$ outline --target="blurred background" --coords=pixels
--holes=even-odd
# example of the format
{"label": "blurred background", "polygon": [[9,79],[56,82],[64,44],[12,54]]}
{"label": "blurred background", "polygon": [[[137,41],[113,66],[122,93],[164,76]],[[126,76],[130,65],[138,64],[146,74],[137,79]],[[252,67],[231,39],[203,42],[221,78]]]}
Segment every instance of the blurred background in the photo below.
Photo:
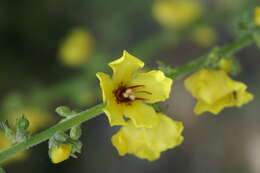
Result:
{"label": "blurred background", "polygon": [[[0,5],[0,49],[1,67],[0,79],[1,83],[0,92],[0,120],[8,119],[13,124],[17,116],[24,114],[31,121],[30,131],[34,133],[49,127],[61,118],[53,112],[57,106],[63,105],[82,110],[101,102],[101,95],[95,73],[99,71],[110,72],[107,63],[121,56],[123,49],[145,61],[147,68],[157,68],[156,61],[160,60],[172,66],[177,66],[207,53],[213,46],[228,43],[238,37],[235,23],[242,18],[243,14],[253,10],[256,6],[260,4],[259,0],[113,0],[108,2],[104,0],[45,0],[40,1],[30,0],[17,1],[1,0]],[[172,95],[168,102],[167,114],[174,119],[184,122],[185,129],[183,134],[185,139],[183,145],[163,153],[160,159],[154,162],[139,159],[131,155],[120,157],[110,141],[111,136],[116,132],[117,128],[110,128],[106,116],[100,116],[84,123],[82,140],[84,145],[78,159],[70,159],[58,165],[52,164],[48,156],[47,141],[1,164],[8,173],[18,172],[35,173],[56,172],[99,173],[103,172],[110,173],[122,172],[127,173],[168,173],[172,172],[191,173],[260,173],[260,128],[259,105],[260,101],[259,60],[260,51],[255,44],[239,52],[236,56],[242,66],[242,72],[235,79],[245,82],[249,86],[249,91],[255,95],[254,101],[240,108],[227,108],[217,116],[207,113],[197,117],[193,112],[195,101],[183,86],[183,81],[176,81],[172,91]],[[11,145],[0,131],[0,151]]]}

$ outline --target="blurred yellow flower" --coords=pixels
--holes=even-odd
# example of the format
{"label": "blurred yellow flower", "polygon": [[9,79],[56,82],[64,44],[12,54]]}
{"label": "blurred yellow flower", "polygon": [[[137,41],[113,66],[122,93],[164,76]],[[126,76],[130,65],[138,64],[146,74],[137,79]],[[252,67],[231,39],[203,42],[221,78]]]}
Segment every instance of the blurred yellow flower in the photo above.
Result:
{"label": "blurred yellow flower", "polygon": [[199,45],[203,47],[207,47],[215,43],[217,39],[217,34],[213,27],[205,25],[203,25],[198,27],[193,31],[192,36],[194,41]]}
{"label": "blurred yellow flower", "polygon": [[152,128],[136,128],[134,124],[130,121],[127,122],[126,125],[121,128],[112,138],[112,143],[117,149],[120,155],[122,156],[128,153],[133,154],[138,157],[144,159],[148,159],[150,162],[159,158],[161,153],[162,152],[168,149],[173,148],[181,144],[183,140],[183,136],[180,135],[183,129],[183,125],[181,122],[175,121],[166,116],[162,114],[157,114],[160,120],[159,124]]}
{"label": "blurred yellow flower", "polygon": [[[17,161],[22,160],[27,156],[27,152],[20,152],[22,153],[15,154],[15,155],[11,157],[6,160],[0,162],[1,166]],[[3,132],[0,132],[0,152],[10,147],[11,145],[11,143],[8,139]]]}
{"label": "blurred yellow flower", "polygon": [[226,59],[228,58],[223,58],[219,61],[219,65],[218,63],[220,69],[228,73],[232,72],[233,70],[233,68],[234,60],[230,58]]}
{"label": "blurred yellow flower", "polygon": [[60,146],[54,147],[51,149],[51,159],[54,164],[56,164],[66,160],[69,158],[72,150],[72,145],[70,144],[60,144]]}
{"label": "blurred yellow flower", "polygon": [[91,35],[87,31],[82,28],[75,28],[75,29],[71,31],[67,37],[61,45],[58,56],[61,63],[67,66],[74,67],[76,67],[86,63],[89,58],[93,44],[93,41]]}
{"label": "blurred yellow flower", "polygon": [[201,5],[198,1],[190,0],[158,0],[154,3],[152,11],[154,17],[161,25],[172,28],[173,27],[180,28],[191,23],[202,15],[202,9]]}
{"label": "blurred yellow flower", "polygon": [[259,6],[255,8],[255,24],[258,26],[260,26],[260,6]]}
{"label": "blurred yellow flower", "polygon": [[162,71],[157,70],[153,70],[145,73],[143,72],[136,72],[145,66],[143,62],[137,58],[124,51],[123,56],[109,64],[113,71],[113,76],[111,79],[109,75],[102,73],[97,73],[97,77],[98,77],[100,81],[100,85],[103,93],[103,101],[107,104],[104,110],[109,119],[111,126],[116,125],[124,125],[125,121],[124,116],[131,119],[136,127],[145,127],[149,128],[155,126],[159,121],[158,116],[153,108],[145,103],[154,103],[166,100],[169,96],[171,88],[172,83],[171,79],[166,77]]}
{"label": "blurred yellow flower", "polygon": [[[46,112],[38,108],[34,107],[26,107],[18,111],[16,111],[12,113],[7,116],[10,123],[11,122],[15,122],[15,120],[23,115],[28,119],[30,124],[28,129],[30,132],[34,132],[44,127],[49,124],[52,120],[52,116]],[[13,125],[15,124],[10,124]]]}
{"label": "blurred yellow flower", "polygon": [[253,95],[246,91],[247,87],[244,83],[232,80],[227,74],[227,73],[221,70],[202,69],[189,77],[185,81],[185,86],[187,90],[191,92],[191,93],[198,101],[195,107],[194,111],[197,115],[202,113],[208,111],[214,114],[218,114],[222,109],[226,107],[230,107],[234,106],[239,107],[247,103],[253,99]]}

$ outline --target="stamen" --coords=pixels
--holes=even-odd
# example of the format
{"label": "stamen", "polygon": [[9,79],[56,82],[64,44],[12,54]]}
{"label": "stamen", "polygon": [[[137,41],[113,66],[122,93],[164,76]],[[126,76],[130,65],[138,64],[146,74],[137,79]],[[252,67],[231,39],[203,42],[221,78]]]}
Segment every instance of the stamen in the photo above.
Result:
{"label": "stamen", "polygon": [[132,89],[135,88],[144,87],[144,85],[135,85],[133,86],[127,87]]}
{"label": "stamen", "polygon": [[132,89],[130,88],[129,88],[124,92],[128,94],[132,93]]}
{"label": "stamen", "polygon": [[136,97],[135,93],[143,93],[152,95],[150,94],[153,94],[147,91],[134,91],[133,89],[142,87],[146,87],[143,85],[136,85],[128,87],[127,87],[122,84],[120,84],[120,86],[115,90],[113,92],[115,96],[118,103],[125,103],[129,104],[133,101],[136,100],[140,100],[145,101],[149,99],[138,97]]}
{"label": "stamen", "polygon": [[142,98],[136,97],[135,100],[147,101],[149,99],[145,98]]}
{"label": "stamen", "polygon": [[136,99],[134,95],[130,95],[129,98],[132,102],[133,101]]}
{"label": "stamen", "polygon": [[147,94],[152,95],[152,93],[147,91],[135,91],[135,93],[143,93]]}

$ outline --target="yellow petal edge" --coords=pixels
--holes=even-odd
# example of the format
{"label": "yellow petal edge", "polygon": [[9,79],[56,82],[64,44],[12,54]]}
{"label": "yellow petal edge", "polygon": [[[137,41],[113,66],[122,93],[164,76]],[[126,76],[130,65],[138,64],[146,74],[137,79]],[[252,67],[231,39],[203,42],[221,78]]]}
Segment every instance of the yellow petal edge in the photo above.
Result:
{"label": "yellow petal edge", "polygon": [[253,100],[253,95],[246,91],[247,87],[244,83],[235,81],[228,76],[227,73],[221,70],[215,70],[203,69],[188,77],[185,81],[185,86],[188,91],[191,92],[192,96],[196,98],[198,102],[197,103],[194,109],[195,114],[199,115],[204,112],[208,111],[214,114],[219,114],[221,110],[227,107],[234,107],[232,106],[240,107],[245,104],[252,100]]}
{"label": "yellow petal edge", "polygon": [[153,161],[159,158],[161,153],[162,152],[168,149],[173,148],[180,145],[183,140],[183,136],[181,136],[183,129],[183,125],[181,122],[175,121],[166,116],[162,114],[158,113],[158,117],[160,118],[160,123],[156,126],[152,128],[136,128],[131,121],[128,121],[126,125],[121,128],[112,138],[112,143],[116,148],[120,155],[123,156],[126,154],[132,154],[139,158],[148,160]]}

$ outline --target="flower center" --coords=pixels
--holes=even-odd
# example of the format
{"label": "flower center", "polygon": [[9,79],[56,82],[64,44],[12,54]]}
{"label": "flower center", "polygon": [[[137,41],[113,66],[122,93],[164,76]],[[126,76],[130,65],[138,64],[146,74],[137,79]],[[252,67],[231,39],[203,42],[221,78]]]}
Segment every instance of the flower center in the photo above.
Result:
{"label": "flower center", "polygon": [[147,100],[146,98],[138,97],[135,95],[138,93],[142,93],[151,94],[150,92],[139,90],[140,91],[135,91],[136,88],[142,88],[145,86],[143,85],[136,85],[128,87],[124,86],[126,85],[120,84],[118,88],[113,91],[113,93],[116,99],[117,103],[129,103],[135,100],[143,100],[143,101]]}

